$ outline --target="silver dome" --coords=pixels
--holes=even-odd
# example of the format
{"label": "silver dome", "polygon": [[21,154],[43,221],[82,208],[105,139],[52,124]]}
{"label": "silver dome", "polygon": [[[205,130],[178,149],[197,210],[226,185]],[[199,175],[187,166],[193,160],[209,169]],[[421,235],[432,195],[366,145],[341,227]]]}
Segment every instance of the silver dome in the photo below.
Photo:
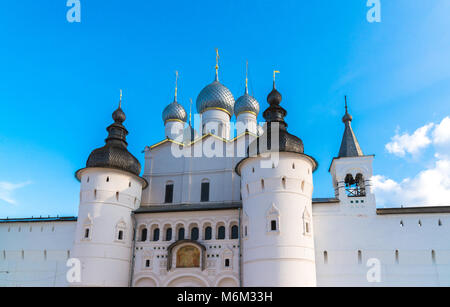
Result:
{"label": "silver dome", "polygon": [[170,104],[163,110],[162,117],[164,123],[171,120],[178,120],[184,122],[186,122],[187,118],[187,114],[183,106],[181,105],[176,101],[175,101]]}
{"label": "silver dome", "polygon": [[253,97],[251,96],[246,92],[243,96],[239,97],[236,102],[234,108],[234,112],[237,116],[241,113],[245,112],[249,112],[253,113],[257,116],[259,112],[260,109],[258,101]]}
{"label": "silver dome", "polygon": [[217,108],[226,110],[229,113],[230,117],[232,116],[235,102],[234,98],[232,94],[229,89],[216,80],[212,83],[205,87],[200,93],[197,98],[196,104],[198,113],[202,113],[209,108]]}

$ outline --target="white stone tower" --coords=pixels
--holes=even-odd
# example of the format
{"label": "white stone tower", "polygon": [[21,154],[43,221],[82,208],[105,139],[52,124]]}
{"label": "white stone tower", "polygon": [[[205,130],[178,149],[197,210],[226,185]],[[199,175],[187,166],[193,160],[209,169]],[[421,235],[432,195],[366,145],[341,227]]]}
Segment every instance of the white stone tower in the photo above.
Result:
{"label": "white stone tower", "polygon": [[217,50],[216,63],[216,70],[215,81],[202,89],[197,98],[196,104],[198,113],[201,113],[202,123],[202,133],[205,134],[210,133],[226,139],[230,139],[230,121],[233,114],[233,110],[235,102],[234,98],[230,90],[219,82],[218,71],[218,62],[219,56]]}
{"label": "white stone tower", "polygon": [[119,103],[119,107],[113,114],[114,123],[107,128],[109,135],[104,146],[93,151],[89,157],[85,167],[76,172],[77,179],[81,182],[80,203],[72,257],[81,260],[81,283],[72,283],[72,286],[129,286],[134,230],[132,212],[140,206],[142,189],[146,187],[146,181],[139,176],[141,168],[140,164],[136,158],[128,152],[126,138],[128,132],[122,124],[125,120],[125,115]]}
{"label": "white stone tower", "polygon": [[[275,81],[274,88],[268,97],[269,107],[263,115],[267,122],[264,134],[253,142],[249,147],[248,157],[244,159],[237,165],[236,170],[241,176],[241,185],[243,205],[242,227],[243,245],[243,286],[316,286],[316,279],[313,226],[312,221],[312,201],[313,183],[312,174],[317,165],[313,158],[305,154],[302,141],[286,131],[287,124],[283,121],[287,113],[280,105],[281,95],[275,88]],[[270,158],[264,157],[270,154]]]}
{"label": "white stone tower", "polygon": [[372,210],[375,205],[375,196],[372,192],[371,184],[371,180],[373,173],[373,155],[364,155],[351,126],[352,116],[348,113],[347,100],[345,96],[345,114],[342,120],[345,125],[344,133],[338,157],[333,159],[330,167],[335,195],[340,200],[344,207],[349,209]]}

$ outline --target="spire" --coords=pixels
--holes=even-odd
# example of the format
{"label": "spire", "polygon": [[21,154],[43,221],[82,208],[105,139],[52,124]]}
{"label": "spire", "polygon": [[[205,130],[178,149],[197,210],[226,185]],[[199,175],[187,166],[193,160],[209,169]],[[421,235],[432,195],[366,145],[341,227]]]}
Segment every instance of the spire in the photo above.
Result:
{"label": "spire", "polygon": [[122,89],[120,89],[120,97],[119,104],[119,108],[121,108],[122,96]]}
{"label": "spire", "polygon": [[363,153],[351,126],[352,116],[348,112],[347,98],[345,95],[345,114],[342,120],[345,125],[344,135],[343,136],[341,145],[338,157],[352,157],[363,156]]}
{"label": "spire", "polygon": [[175,71],[176,76],[175,85],[175,91],[174,98],[174,102],[177,102],[177,95],[178,85],[177,87],[178,81],[178,71]]}
{"label": "spire", "polygon": [[245,87],[245,94],[248,94],[248,59],[246,62],[246,72]]}
{"label": "spire", "polygon": [[192,98],[190,98],[190,103],[189,118],[189,126],[191,126],[192,109],[192,103],[193,105]]}
{"label": "spire", "polygon": [[217,47],[216,49],[216,59],[215,74],[215,81],[219,81],[218,73],[219,65],[219,60],[220,56],[219,55],[219,51]]}

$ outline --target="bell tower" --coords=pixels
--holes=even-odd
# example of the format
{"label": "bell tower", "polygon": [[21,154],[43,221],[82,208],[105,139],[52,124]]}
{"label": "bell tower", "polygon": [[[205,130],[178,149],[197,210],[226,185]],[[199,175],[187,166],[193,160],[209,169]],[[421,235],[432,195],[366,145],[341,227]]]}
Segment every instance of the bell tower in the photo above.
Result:
{"label": "bell tower", "polygon": [[345,126],[344,132],[338,156],[333,159],[329,170],[332,176],[333,186],[335,192],[335,196],[347,207],[354,208],[366,208],[371,204],[375,204],[375,198],[371,188],[371,180],[373,173],[373,161],[374,155],[364,155],[357,139],[351,125],[353,118],[348,112],[347,97],[345,97],[345,114],[342,119]]}

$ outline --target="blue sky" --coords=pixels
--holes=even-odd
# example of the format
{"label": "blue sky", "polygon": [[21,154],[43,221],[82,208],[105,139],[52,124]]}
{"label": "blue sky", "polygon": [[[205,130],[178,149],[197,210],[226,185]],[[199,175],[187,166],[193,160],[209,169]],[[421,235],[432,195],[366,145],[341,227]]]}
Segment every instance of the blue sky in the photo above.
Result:
{"label": "blue sky", "polygon": [[[179,100],[188,110],[190,97],[195,100],[201,89],[214,78],[215,47],[220,49],[220,79],[237,97],[243,93],[246,59],[250,66],[250,91],[259,101],[263,110],[267,107],[266,96],[271,89],[272,69],[280,69],[277,86],[284,98],[283,105],[288,111],[289,131],[303,139],[306,152],[316,158],[320,165],[315,175],[315,197],[333,196],[328,168],[332,158],[337,155],[343,131],[343,96],[348,95],[350,112],[354,118],[353,127],[365,154],[375,154],[374,171],[381,206],[444,204],[450,189],[447,131],[450,101],[450,2],[446,0],[423,1],[381,0],[381,23],[368,23],[366,0],[332,1],[265,0],[251,1],[93,1],[81,0],[81,23],[68,23],[66,19],[66,0],[4,1],[0,4],[0,86],[2,113],[0,132],[0,217],[20,217],[44,215],[77,215],[79,185],[72,174],[84,165],[91,150],[102,145],[106,135],[105,129],[111,122],[111,114],[117,105],[119,89],[124,91],[123,107],[127,115],[129,150],[143,162],[142,148],[164,139],[161,111],[173,99],[174,71],[179,70]],[[425,193],[437,188],[438,199],[426,195],[404,196],[420,187],[428,177],[439,178]]]}

